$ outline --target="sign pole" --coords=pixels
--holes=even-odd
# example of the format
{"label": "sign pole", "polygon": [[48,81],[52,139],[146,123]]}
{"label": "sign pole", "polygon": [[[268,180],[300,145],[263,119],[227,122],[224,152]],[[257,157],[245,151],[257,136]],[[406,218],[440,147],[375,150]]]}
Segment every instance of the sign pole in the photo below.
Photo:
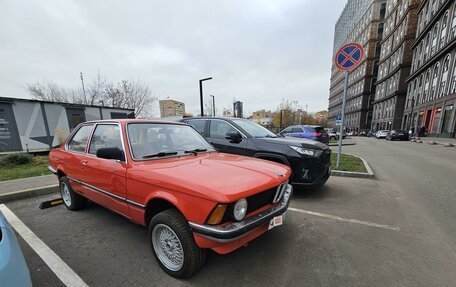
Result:
{"label": "sign pole", "polygon": [[340,165],[340,160],[342,148],[343,131],[344,127],[345,109],[346,100],[348,91],[349,76],[349,72],[348,69],[345,73],[344,92],[342,100],[341,115],[340,131],[339,135],[338,150],[336,166],[338,168]]}

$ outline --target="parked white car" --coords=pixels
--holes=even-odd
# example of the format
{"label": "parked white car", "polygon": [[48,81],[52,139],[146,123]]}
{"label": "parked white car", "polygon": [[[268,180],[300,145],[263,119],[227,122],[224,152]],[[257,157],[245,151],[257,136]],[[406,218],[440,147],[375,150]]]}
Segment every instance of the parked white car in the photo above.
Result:
{"label": "parked white car", "polygon": [[377,134],[376,132],[375,136],[377,139],[382,139],[386,138],[386,137],[390,131],[388,130],[379,130],[381,131],[377,131]]}

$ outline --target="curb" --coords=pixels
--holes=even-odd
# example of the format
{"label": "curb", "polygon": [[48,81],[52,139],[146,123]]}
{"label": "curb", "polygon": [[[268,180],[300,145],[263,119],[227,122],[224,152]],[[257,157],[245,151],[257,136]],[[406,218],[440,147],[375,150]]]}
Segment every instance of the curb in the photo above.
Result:
{"label": "curb", "polygon": [[58,184],[53,184],[55,185],[50,185],[42,187],[28,189],[17,191],[0,194],[0,203],[3,203],[20,199],[24,199],[33,197],[43,195],[54,193],[58,193]]}
{"label": "curb", "polygon": [[[350,143],[342,143],[342,146],[346,146],[355,145],[357,144],[354,142]],[[328,146],[338,146],[337,142],[336,144],[328,144]]]}
{"label": "curb", "polygon": [[351,154],[344,153],[344,154],[358,158],[362,161],[364,166],[367,171],[368,172],[355,172],[345,171],[333,170],[331,171],[331,175],[335,176],[348,177],[362,178],[375,179],[375,175],[373,171],[367,162],[367,161],[360,157],[355,155]]}

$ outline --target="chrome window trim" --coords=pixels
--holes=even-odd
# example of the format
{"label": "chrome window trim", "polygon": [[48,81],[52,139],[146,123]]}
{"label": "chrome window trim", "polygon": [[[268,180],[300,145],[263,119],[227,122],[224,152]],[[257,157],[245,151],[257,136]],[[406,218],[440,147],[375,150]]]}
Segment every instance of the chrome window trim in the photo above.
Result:
{"label": "chrome window trim", "polygon": [[145,208],[145,205],[143,205],[137,202],[130,200],[107,191],[96,187],[92,185],[76,179],[69,176],[67,176],[68,179],[84,186],[93,190],[101,193],[108,196],[113,197],[113,198],[142,208]]}
{"label": "chrome window trim", "polygon": [[209,128],[209,135],[208,137],[212,139],[211,134],[210,128],[212,124],[212,121],[221,121],[226,123],[232,127],[237,131],[240,133],[243,138],[247,138],[247,136],[241,131],[239,129],[229,122],[225,120],[221,119],[209,119],[211,122]]}
{"label": "chrome window trim", "polygon": [[87,141],[85,147],[84,152],[80,152],[69,149],[69,146],[68,146],[70,142],[76,134],[82,127],[87,126],[92,126],[92,130],[91,130],[87,139],[88,142],[90,140],[94,129],[95,124],[91,122],[92,123],[88,123],[84,122],[86,123],[82,123],[75,128],[70,134],[65,142],[64,149],[66,151],[78,154],[85,154],[87,149]]}
{"label": "chrome window trim", "polygon": [[99,125],[117,125],[119,128],[119,132],[121,140],[122,147],[124,155],[125,161],[115,160],[117,162],[123,162],[127,165],[128,161],[125,147],[123,134],[122,125],[121,126],[120,122],[112,121],[114,122],[95,122],[94,124],[95,126],[90,134],[89,143],[86,147],[86,150],[85,154],[92,157],[97,158],[98,158],[96,155],[89,153],[90,145],[92,142],[92,138],[94,133],[96,129]]}
{"label": "chrome window trim", "polygon": [[[161,157],[156,158],[136,159],[134,156],[131,146],[128,129],[130,124],[153,124],[162,125],[164,124],[180,126],[190,126],[189,124],[183,123],[168,123],[140,122],[134,122],[130,123],[130,122],[126,124],[126,128],[125,130],[128,143],[128,147],[130,152],[131,159],[136,162],[148,161],[164,159],[177,157],[177,158],[185,156],[189,156],[193,155],[192,153],[177,155],[172,155]],[[207,142],[206,138],[200,134],[200,133],[195,130],[197,133],[199,135],[204,139],[213,150],[209,150],[204,152],[199,152],[199,154],[206,153],[216,152],[218,150],[215,150],[209,142]]]}

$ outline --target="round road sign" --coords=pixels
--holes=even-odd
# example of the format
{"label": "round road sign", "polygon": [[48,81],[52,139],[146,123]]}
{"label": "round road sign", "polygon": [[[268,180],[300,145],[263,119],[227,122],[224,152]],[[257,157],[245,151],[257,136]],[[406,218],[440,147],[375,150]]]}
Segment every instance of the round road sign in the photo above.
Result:
{"label": "round road sign", "polygon": [[344,71],[348,71],[353,69],[357,67],[361,62],[364,56],[364,49],[360,44],[356,43],[348,43],[340,48],[336,54],[334,60],[336,67],[340,70]]}

